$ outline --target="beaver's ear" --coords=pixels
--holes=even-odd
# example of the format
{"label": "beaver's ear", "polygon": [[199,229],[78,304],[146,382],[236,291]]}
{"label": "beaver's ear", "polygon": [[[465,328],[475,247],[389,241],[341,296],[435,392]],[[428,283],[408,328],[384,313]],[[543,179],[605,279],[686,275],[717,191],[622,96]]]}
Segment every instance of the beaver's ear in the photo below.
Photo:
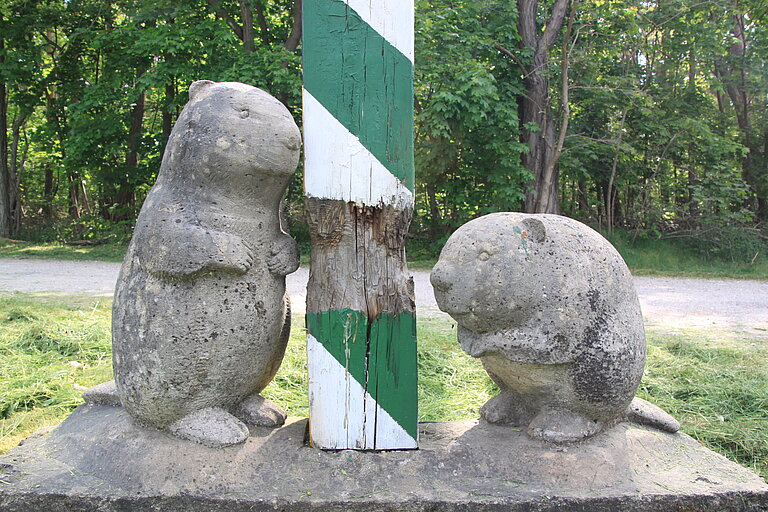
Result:
{"label": "beaver's ear", "polygon": [[528,239],[535,242],[540,243],[546,241],[546,228],[544,224],[540,220],[533,218],[525,218],[522,222],[526,229],[528,233]]}
{"label": "beaver's ear", "polygon": [[208,88],[216,82],[208,80],[199,80],[192,83],[189,88],[189,97],[190,101],[197,98],[201,93],[204,90]]}

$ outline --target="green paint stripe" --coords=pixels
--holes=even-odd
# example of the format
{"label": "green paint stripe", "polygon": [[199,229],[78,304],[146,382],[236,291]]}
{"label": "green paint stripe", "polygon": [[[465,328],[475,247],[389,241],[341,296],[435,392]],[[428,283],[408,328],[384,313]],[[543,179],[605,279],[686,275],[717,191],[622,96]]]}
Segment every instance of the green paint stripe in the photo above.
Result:
{"label": "green paint stripe", "polygon": [[306,318],[307,331],[330,352],[333,356],[352,376],[365,389],[367,379],[366,358],[368,351],[367,335],[368,323],[367,316],[360,312],[348,309],[318,313],[307,313]]}
{"label": "green paint stripe", "polygon": [[348,370],[350,374],[407,433],[416,439],[418,426],[416,328],[415,315],[408,313],[393,314],[384,312],[372,323],[370,331],[370,351],[368,340],[368,318],[361,312],[345,309],[305,315],[309,333],[328,350],[338,362]]}
{"label": "green paint stripe", "polygon": [[313,0],[305,3],[303,10],[303,33],[304,87],[370,151],[390,172],[404,183],[409,190],[414,191],[413,120],[413,66],[410,60],[367,24],[341,0]]}
{"label": "green paint stripe", "polygon": [[417,435],[418,419],[417,400],[418,396],[416,338],[416,326],[415,315],[407,313],[396,314],[384,313],[373,322],[370,338],[371,342],[369,368],[369,382],[375,382],[375,390],[368,391],[384,410],[388,412],[409,435],[415,439]]}

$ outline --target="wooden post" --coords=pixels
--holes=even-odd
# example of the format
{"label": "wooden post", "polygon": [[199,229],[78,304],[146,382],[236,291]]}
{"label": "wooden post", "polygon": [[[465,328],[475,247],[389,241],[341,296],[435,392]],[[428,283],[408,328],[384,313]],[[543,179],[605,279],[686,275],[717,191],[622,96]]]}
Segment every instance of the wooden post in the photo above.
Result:
{"label": "wooden post", "polygon": [[311,266],[307,297],[308,361],[311,441],[321,449],[408,449],[417,447],[417,393],[415,312],[412,282],[407,271],[404,243],[413,208],[414,171],[413,154],[413,0],[305,0],[303,8],[305,184],[306,206],[312,239]]}

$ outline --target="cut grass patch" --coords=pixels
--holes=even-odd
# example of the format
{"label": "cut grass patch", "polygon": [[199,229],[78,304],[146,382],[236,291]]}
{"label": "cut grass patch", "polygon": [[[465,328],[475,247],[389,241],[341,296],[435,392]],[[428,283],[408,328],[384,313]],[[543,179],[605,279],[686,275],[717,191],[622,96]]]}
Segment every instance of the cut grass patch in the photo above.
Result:
{"label": "cut grass patch", "polygon": [[[0,295],[0,452],[5,451],[39,428],[59,423],[81,402],[79,386],[87,387],[111,379],[110,320],[110,302],[81,296],[70,297],[18,294]],[[638,394],[662,407],[682,422],[684,431],[712,449],[768,478],[768,344],[765,338],[729,335],[726,342],[711,332],[692,331],[671,333],[648,329],[649,348],[646,372]],[[418,320],[420,421],[449,421],[477,417],[479,407],[499,391],[488,378],[479,361],[466,355],[456,342],[456,325],[438,317],[425,317]],[[264,396],[280,404],[293,416],[308,416],[305,334],[302,317],[295,316],[285,359],[276,378],[263,392]]]}
{"label": "cut grass patch", "polygon": [[764,479],[768,478],[768,339],[764,338],[729,336],[727,341],[721,341],[715,333],[698,331],[672,334],[649,329],[648,336],[648,357],[645,375],[638,392],[639,396],[651,400],[677,418],[683,426],[683,430],[709,448],[743,464],[761,475]]}
{"label": "cut grass patch", "polygon": [[77,297],[38,297],[30,295],[0,294],[0,451],[6,450],[40,427],[60,421],[81,402],[80,389],[111,379],[111,357],[110,330],[111,302]]}
{"label": "cut grass patch", "polygon": [[72,246],[56,243],[41,243],[12,240],[0,238],[0,258],[45,259],[70,260],[89,260],[113,262],[122,262],[128,245],[114,243],[92,246]]}

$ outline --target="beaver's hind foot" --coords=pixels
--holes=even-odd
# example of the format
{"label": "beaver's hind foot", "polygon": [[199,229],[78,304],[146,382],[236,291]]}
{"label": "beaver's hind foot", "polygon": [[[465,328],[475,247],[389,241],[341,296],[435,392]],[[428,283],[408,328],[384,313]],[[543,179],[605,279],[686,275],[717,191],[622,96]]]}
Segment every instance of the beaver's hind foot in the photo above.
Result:
{"label": "beaver's hind foot", "polygon": [[610,425],[600,421],[590,419],[582,415],[566,409],[558,409],[546,408],[539,412],[528,427],[527,432],[530,437],[552,443],[571,443],[580,441],[590,437],[600,432]]}
{"label": "beaver's hind foot", "polygon": [[244,442],[249,436],[249,428],[234,416],[220,408],[213,407],[199,410],[191,413],[170,425],[169,430],[172,434],[178,437],[216,448],[234,445]]}
{"label": "beaver's hind foot", "polygon": [[254,394],[244,400],[235,410],[235,414],[246,423],[250,425],[275,428],[283,425],[287,416],[286,412],[279,406],[273,402],[264,398],[258,394]]}
{"label": "beaver's hind foot", "polygon": [[488,422],[496,424],[526,425],[530,422],[534,415],[531,411],[520,403],[514,394],[508,391],[504,391],[487,401],[480,409],[480,416]]}

